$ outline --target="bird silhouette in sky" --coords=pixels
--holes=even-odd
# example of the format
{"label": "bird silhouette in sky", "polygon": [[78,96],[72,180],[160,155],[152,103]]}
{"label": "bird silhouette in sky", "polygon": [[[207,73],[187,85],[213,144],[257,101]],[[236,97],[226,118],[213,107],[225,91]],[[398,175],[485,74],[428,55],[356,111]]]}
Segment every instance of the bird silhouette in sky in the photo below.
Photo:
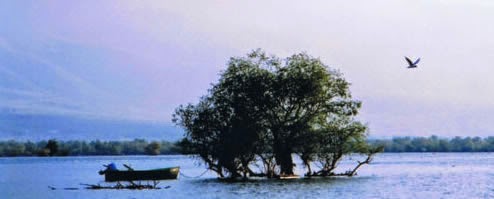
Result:
{"label": "bird silhouette in sky", "polygon": [[414,62],[412,62],[409,58],[405,56],[405,58],[409,65],[407,68],[417,68],[417,64],[420,62],[420,58],[419,58]]}

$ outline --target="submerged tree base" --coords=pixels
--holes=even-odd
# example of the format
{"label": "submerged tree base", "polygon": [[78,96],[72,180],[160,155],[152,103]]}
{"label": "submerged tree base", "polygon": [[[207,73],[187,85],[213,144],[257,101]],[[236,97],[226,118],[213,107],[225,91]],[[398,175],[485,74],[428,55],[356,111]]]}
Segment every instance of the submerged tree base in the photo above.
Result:
{"label": "submerged tree base", "polygon": [[352,177],[357,175],[357,173],[351,173],[351,171],[346,171],[348,172],[340,173],[321,173],[305,174],[306,179],[307,178],[318,177]]}

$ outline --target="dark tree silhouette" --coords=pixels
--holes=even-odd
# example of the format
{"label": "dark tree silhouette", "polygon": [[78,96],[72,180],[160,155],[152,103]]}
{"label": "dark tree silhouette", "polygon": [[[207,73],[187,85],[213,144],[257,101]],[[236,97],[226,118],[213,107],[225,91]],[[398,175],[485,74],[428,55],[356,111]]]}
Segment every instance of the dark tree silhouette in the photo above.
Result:
{"label": "dark tree silhouette", "polygon": [[[349,84],[338,71],[331,70],[319,60],[304,53],[296,54],[283,60],[273,56],[268,56],[260,50],[256,50],[244,57],[230,59],[227,69],[221,75],[220,81],[210,89],[208,95],[202,97],[198,104],[181,106],[177,108],[173,121],[184,128],[187,133],[185,139],[190,149],[201,157],[207,165],[221,177],[235,177],[253,175],[259,175],[271,177],[287,175],[294,175],[292,154],[299,154],[307,166],[314,160],[328,162],[325,166],[329,172],[334,168],[343,155],[353,152],[367,154],[370,149],[365,142],[366,126],[353,119],[358,112],[361,103],[352,99],[349,90]],[[264,163],[263,173],[253,173],[250,165],[258,158]]]}
{"label": "dark tree silhouette", "polygon": [[146,146],[146,153],[150,155],[159,155],[160,153],[161,144],[159,142],[153,141],[155,142],[152,142]]}
{"label": "dark tree silhouette", "polygon": [[49,156],[53,156],[58,153],[58,142],[56,140],[52,139],[50,140],[49,140],[45,147],[45,149],[48,153]]}

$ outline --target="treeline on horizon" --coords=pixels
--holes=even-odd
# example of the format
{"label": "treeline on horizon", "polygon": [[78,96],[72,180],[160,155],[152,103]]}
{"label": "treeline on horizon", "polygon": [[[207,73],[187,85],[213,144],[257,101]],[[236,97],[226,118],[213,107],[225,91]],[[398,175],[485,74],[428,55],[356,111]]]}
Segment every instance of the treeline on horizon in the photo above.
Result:
{"label": "treeline on horizon", "polygon": [[[98,140],[92,141],[58,141],[53,139],[51,140],[34,142],[28,141],[18,141],[12,140],[4,141],[0,141],[0,157],[25,156],[80,156],[103,155],[149,155],[186,154],[187,152],[182,149],[180,142],[158,141],[147,141],[143,139],[137,139],[130,141],[102,141]],[[397,137],[390,139],[372,139],[368,141],[371,145],[380,145],[384,146],[384,152],[494,152],[494,136],[490,136],[485,138],[477,137],[466,137],[440,138],[436,136],[428,137]]]}
{"label": "treeline on horizon", "polygon": [[441,138],[435,135],[428,137],[397,137],[390,139],[379,139],[369,140],[368,142],[373,145],[380,145],[384,146],[384,152],[494,152],[494,136],[484,137],[486,138],[476,137],[461,137],[457,136],[453,138]]}
{"label": "treeline on horizon", "polygon": [[136,139],[129,141],[102,141],[98,140],[92,141],[81,141],[77,140],[69,141],[60,141],[52,139],[47,141],[40,141],[36,142],[26,141],[21,142],[13,140],[4,141],[0,141],[0,157],[11,156],[81,156],[104,155],[149,155],[172,154],[181,154],[182,152],[178,143],[166,141],[147,141],[143,139]]}

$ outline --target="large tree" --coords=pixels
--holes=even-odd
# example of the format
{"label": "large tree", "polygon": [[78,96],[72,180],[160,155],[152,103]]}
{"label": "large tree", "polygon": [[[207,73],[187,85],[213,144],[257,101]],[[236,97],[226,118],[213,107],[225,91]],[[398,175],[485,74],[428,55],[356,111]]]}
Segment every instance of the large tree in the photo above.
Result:
{"label": "large tree", "polygon": [[352,99],[349,90],[349,84],[338,71],[330,69],[319,60],[304,53],[296,54],[285,59],[269,56],[260,50],[256,50],[244,57],[231,58],[226,69],[221,75],[220,81],[210,89],[208,95],[202,97],[199,103],[195,105],[180,106],[174,115],[174,122],[185,128],[187,134],[182,143],[187,143],[187,147],[201,157],[211,170],[216,171],[220,177],[234,177],[256,175],[251,168],[252,163],[260,159],[264,166],[260,175],[271,177],[282,175],[294,175],[292,154],[299,154],[310,171],[310,163],[314,161],[328,162],[320,173],[330,173],[343,155],[353,152],[366,153],[365,138],[366,127],[352,118],[358,113],[361,103]]}

